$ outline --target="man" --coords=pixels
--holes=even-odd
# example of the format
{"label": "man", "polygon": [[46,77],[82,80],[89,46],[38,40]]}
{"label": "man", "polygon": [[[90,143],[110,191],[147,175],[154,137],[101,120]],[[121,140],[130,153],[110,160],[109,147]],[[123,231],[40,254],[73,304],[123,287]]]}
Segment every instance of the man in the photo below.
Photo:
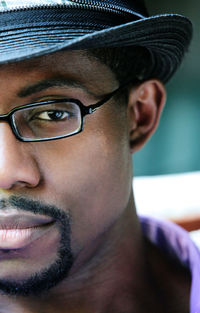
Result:
{"label": "man", "polygon": [[191,38],[191,24],[186,18],[176,15],[166,15],[148,18],[143,2],[122,0],[108,1],[27,0],[22,2],[9,0],[1,2],[0,73],[1,89],[0,114],[0,198],[0,312],[19,313],[75,313],[91,313],[190,312],[195,313],[200,312],[199,287],[199,253],[185,232],[175,225],[146,218],[137,218],[132,189],[132,169],[131,154],[139,150],[156,129],[165,101],[165,90],[163,85],[172,75],[180,63]]}

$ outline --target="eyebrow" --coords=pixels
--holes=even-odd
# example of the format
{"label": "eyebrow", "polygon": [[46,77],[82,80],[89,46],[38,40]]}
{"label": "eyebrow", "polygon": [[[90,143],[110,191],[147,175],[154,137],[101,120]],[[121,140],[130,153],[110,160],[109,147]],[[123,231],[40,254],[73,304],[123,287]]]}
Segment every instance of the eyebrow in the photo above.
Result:
{"label": "eyebrow", "polygon": [[94,96],[92,97],[97,97],[97,95],[96,95],[89,90],[82,84],[77,81],[69,79],[61,78],[50,78],[52,79],[48,79],[42,80],[36,83],[25,87],[20,90],[17,94],[17,96],[21,98],[29,96],[41,91],[54,87],[67,87],[78,88],[83,90],[88,94]]}

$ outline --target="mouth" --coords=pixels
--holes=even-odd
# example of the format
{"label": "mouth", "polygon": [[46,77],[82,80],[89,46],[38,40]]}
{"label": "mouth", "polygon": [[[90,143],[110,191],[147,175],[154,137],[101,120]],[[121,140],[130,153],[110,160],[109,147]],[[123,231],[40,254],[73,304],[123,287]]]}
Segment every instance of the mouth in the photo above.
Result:
{"label": "mouth", "polygon": [[25,213],[20,213],[15,210],[7,210],[0,213],[0,250],[14,250],[24,248],[47,233],[56,222],[50,217],[37,214]]}

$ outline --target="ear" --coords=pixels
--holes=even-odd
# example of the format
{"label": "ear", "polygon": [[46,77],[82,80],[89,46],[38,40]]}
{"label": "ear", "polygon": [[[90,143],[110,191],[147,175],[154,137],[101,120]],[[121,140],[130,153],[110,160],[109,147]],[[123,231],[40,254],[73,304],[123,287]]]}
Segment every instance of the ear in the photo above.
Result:
{"label": "ear", "polygon": [[166,94],[165,89],[163,85],[160,81],[156,80],[150,80],[143,83],[137,87],[133,88],[129,91],[128,106],[129,133],[130,137],[130,144],[131,152],[133,153],[139,150],[152,135],[156,129],[159,122],[160,118],[166,99]]}

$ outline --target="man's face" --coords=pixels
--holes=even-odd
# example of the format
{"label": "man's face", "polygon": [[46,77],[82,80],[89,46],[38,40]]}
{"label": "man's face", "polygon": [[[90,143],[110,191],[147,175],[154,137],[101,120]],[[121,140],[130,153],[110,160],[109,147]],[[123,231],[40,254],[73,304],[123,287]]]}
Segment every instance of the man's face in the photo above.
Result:
{"label": "man's face", "polygon": [[[13,233],[0,230],[0,287],[6,292],[16,294],[32,294],[36,288],[40,292],[55,285],[67,276],[76,275],[95,245],[95,241],[100,239],[102,235],[117,219],[128,204],[131,192],[131,157],[129,143],[129,134],[126,111],[126,107],[117,103],[113,98],[98,110],[85,118],[84,131],[74,136],[59,140],[43,142],[24,143],[17,140],[6,122],[0,122],[0,200],[0,228],[17,228]],[[73,98],[77,99],[87,106],[93,104],[118,87],[118,83],[109,69],[98,61],[88,57],[84,52],[78,51],[64,52],[10,65],[1,66],[0,71],[1,92],[0,105],[0,114],[6,113],[13,108],[21,105],[44,100],[63,98]],[[23,231],[18,228],[30,228]]]}

